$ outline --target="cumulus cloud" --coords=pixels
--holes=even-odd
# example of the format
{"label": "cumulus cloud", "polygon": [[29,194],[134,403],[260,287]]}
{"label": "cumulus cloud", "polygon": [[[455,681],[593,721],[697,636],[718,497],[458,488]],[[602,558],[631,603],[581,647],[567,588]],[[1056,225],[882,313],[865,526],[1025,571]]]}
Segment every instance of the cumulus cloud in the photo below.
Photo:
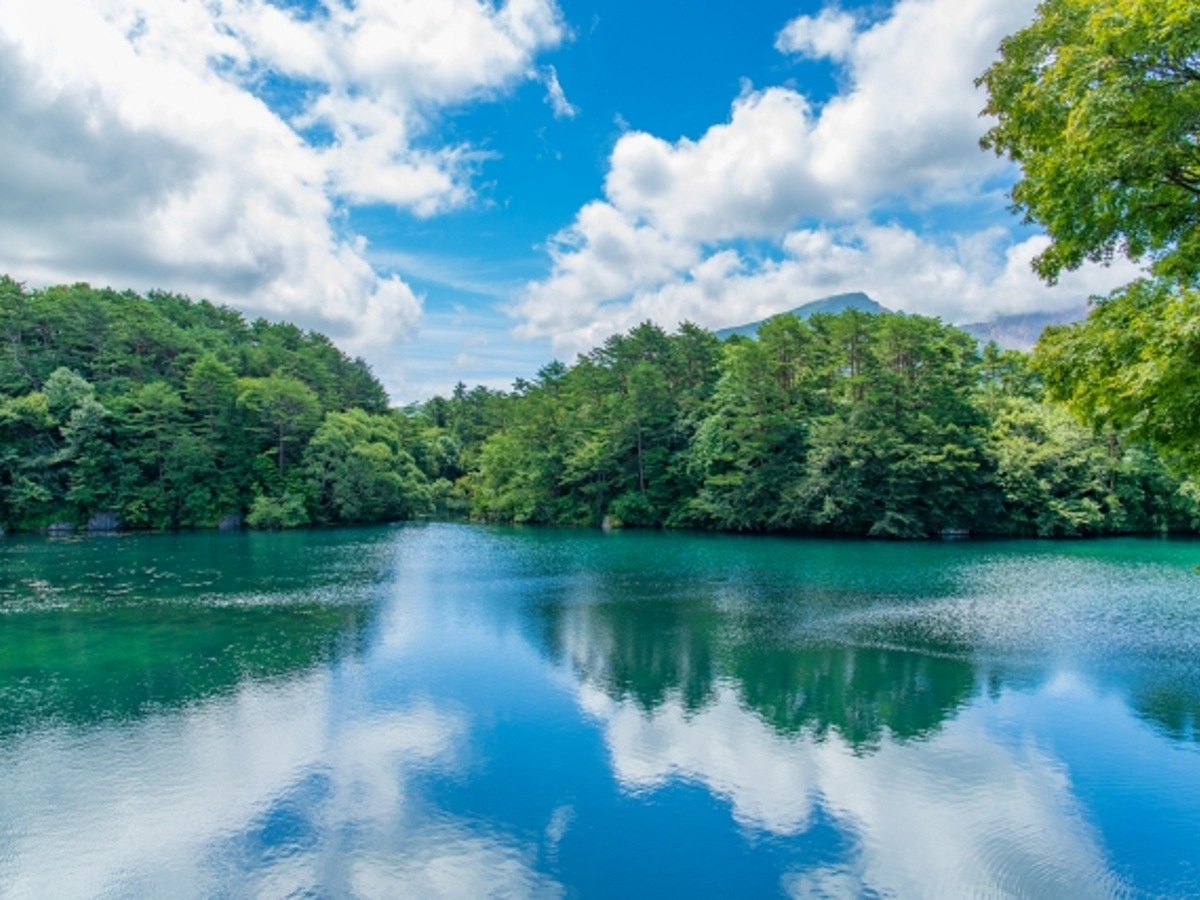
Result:
{"label": "cumulus cloud", "polygon": [[835,7],[827,7],[817,16],[802,15],[789,22],[777,36],[775,46],[780,52],[791,53],[814,59],[827,58],[840,61],[845,59],[854,45],[858,24],[854,16]]}
{"label": "cumulus cloud", "polygon": [[980,151],[978,139],[988,124],[978,116],[985,100],[973,81],[992,61],[1001,38],[1028,23],[1036,4],[1031,0],[898,0],[890,17],[859,33],[846,57],[851,87],[825,105],[815,129],[812,169],[838,193],[853,195],[862,209],[896,194],[927,202],[961,198],[1004,167],[993,156]]}
{"label": "cumulus cloud", "polygon": [[[347,204],[384,203],[428,217],[471,201],[471,177],[483,156],[470,146],[428,146],[432,124],[440,108],[489,98],[528,78],[536,52],[563,39],[561,16],[553,0],[456,0],[423,4],[330,0],[309,15],[258,0],[0,0],[0,223],[0,268],[31,284],[83,280],[142,288],[166,286],[327,331],[353,352],[370,351],[408,334],[421,314],[421,300],[401,279],[380,277],[367,260],[365,241],[346,230],[340,211]],[[287,103],[262,100],[281,89]]]}
{"label": "cumulus cloud", "polygon": [[[903,226],[862,221],[842,226],[825,226],[788,231],[778,242],[778,255],[765,258],[728,247],[700,254],[692,244],[668,241],[651,228],[628,225],[619,230],[646,255],[637,268],[623,269],[628,291],[620,301],[598,302],[596,288],[616,283],[616,277],[599,254],[556,251],[556,277],[528,288],[522,308],[527,317],[518,334],[553,334],[556,351],[567,356],[588,350],[609,336],[649,319],[662,323],[690,321],[717,329],[766,318],[823,296],[862,290],[890,309],[940,317],[949,323],[964,324],[1000,315],[1075,309],[1088,297],[1105,293],[1137,276],[1138,268],[1127,261],[1116,261],[1111,268],[1089,267],[1064,275],[1056,286],[1046,286],[1032,273],[1031,260],[1046,246],[1047,238],[1038,235],[1013,243],[1005,229],[996,228],[941,238],[923,236]],[[635,272],[651,272],[671,268],[668,276],[638,280]]]}
{"label": "cumulus cloud", "polygon": [[527,337],[555,336],[556,348],[580,349],[596,335],[607,336],[615,309],[602,310],[603,303],[638,290],[641,285],[661,283],[700,259],[697,249],[650,226],[640,224],[607,203],[595,202],[581,209],[573,226],[553,238],[550,248],[555,273],[549,280],[528,286],[518,308],[526,320],[517,333]]}
{"label": "cumulus cloud", "polygon": [[546,278],[528,285],[514,307],[520,337],[552,337],[559,353],[577,352],[648,317],[668,326],[686,318],[712,328],[772,315],[829,293],[863,289],[893,308],[942,316],[956,322],[984,320],[999,314],[1074,307],[1130,278],[1128,267],[1077,272],[1050,290],[1033,277],[1028,265],[1045,238],[1012,239],[1009,222],[966,232],[919,232],[894,222],[900,208],[946,220],[981,198],[995,208],[995,182],[1012,176],[1007,164],[980,150],[977,141],[988,123],[978,116],[984,100],[972,81],[989,64],[1002,37],[1022,26],[1032,15],[1036,0],[897,0],[887,17],[868,24],[835,7],[790,21],[778,35],[776,47],[785,53],[831,58],[842,64],[845,87],[820,104],[793,87],[747,88],[733,101],[728,121],[714,125],[698,138],[671,142],[640,130],[623,133],[613,148],[602,198],[583,206],[573,222],[550,240],[551,271]]}
{"label": "cumulus cloud", "polygon": [[711,127],[699,141],[684,139],[672,144],[644,132],[629,132],[618,141],[612,154],[604,191],[613,207],[628,217],[640,219],[671,238],[695,242],[709,242],[741,236],[766,236],[786,227],[801,210],[823,215],[831,211],[835,201],[827,187],[814,177],[810,164],[814,118],[807,100],[792,90],[776,88],[744,94],[733,104],[730,122]]}

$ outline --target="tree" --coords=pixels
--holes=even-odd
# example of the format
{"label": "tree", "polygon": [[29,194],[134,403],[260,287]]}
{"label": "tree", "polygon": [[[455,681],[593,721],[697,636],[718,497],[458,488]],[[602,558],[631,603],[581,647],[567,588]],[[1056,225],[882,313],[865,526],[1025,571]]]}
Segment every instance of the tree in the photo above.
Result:
{"label": "tree", "polygon": [[91,384],[75,373],[65,368],[59,368],[54,371],[44,384],[42,392],[46,398],[49,411],[53,419],[60,424],[66,423],[76,409],[95,397],[95,391]]}
{"label": "tree", "polygon": [[125,482],[122,486],[122,513],[126,521],[134,527],[176,527],[180,524],[181,484],[184,480],[178,457],[186,442],[187,432],[183,399],[167,382],[155,381],[142,385],[123,397],[115,412],[121,423],[118,435],[128,465],[124,469]]}
{"label": "tree", "polygon": [[[286,323],[246,322],[237,311],[171,293],[152,291],[148,296],[79,284],[31,290],[0,274],[0,522],[5,528],[32,529],[56,522],[84,522],[94,511],[115,510],[132,527],[169,528],[217,525],[228,513],[245,512],[259,496],[257,523],[295,524],[297,507],[307,517],[304,471],[292,466],[325,411],[359,409],[378,415],[388,414],[387,394],[362,360],[350,360],[327,337]],[[460,477],[465,471],[455,440],[434,435],[436,454],[426,454],[439,477]],[[397,416],[389,419],[407,448],[417,424]],[[480,442],[492,426],[490,418],[475,428]],[[481,388],[490,413],[494,393]]]}
{"label": "tree", "polygon": [[228,419],[233,410],[238,396],[236,372],[210,352],[200,357],[188,371],[185,381],[185,395],[189,409],[198,421],[200,434],[207,439],[215,442],[224,438]]}
{"label": "tree", "polygon": [[261,421],[263,430],[272,435],[277,460],[278,472],[281,479],[285,472],[285,452],[288,446],[301,442],[316,428],[322,411],[317,395],[303,383],[292,377],[276,373],[264,378],[244,378],[239,381],[238,405],[252,412]]}
{"label": "tree", "polygon": [[1052,243],[1034,262],[1036,271],[1049,282],[1087,260],[1108,262],[1116,253],[1152,263],[1155,274],[1186,283],[1200,279],[1200,5],[1193,0],[1043,0],[1032,24],[1001,42],[999,59],[978,80],[990,95],[984,112],[999,119],[983,138],[982,145],[1019,163],[1023,174],[1012,191],[1013,209],[1046,228]]}
{"label": "tree", "polygon": [[55,461],[58,448],[55,425],[45,396],[38,391],[0,402],[0,523],[11,527],[36,526],[52,520],[59,511],[64,492],[58,482]]}
{"label": "tree", "polygon": [[1174,289],[1159,280],[1142,280],[1129,285],[1098,304],[1086,320],[1073,326],[1048,329],[1037,347],[1036,364],[1045,376],[1049,396],[1067,403],[1080,417],[1096,426],[1127,429],[1133,437],[1151,441],[1183,469],[1200,472],[1200,291]]}
{"label": "tree", "polygon": [[121,457],[116,445],[112,415],[103,405],[88,397],[71,414],[68,423],[62,428],[65,445],[59,456],[71,463],[69,497],[78,507],[83,519],[95,512],[112,508],[117,505],[118,490],[121,480]]}
{"label": "tree", "polygon": [[279,497],[259,496],[254,499],[246,518],[246,522],[252,529],[273,530],[292,528],[308,524],[309,520],[304,504],[304,498],[297,493],[285,492]]}
{"label": "tree", "polygon": [[816,383],[821,373],[814,365],[814,332],[807,322],[787,313],[763,324],[756,340],[738,340],[727,343],[709,415],[698,426],[689,459],[701,482],[685,516],[676,517],[688,524],[702,524],[730,530],[760,530],[770,527],[779,507],[781,495],[798,476],[807,448],[808,418],[820,396]]}
{"label": "tree", "polygon": [[358,408],[349,411],[328,413],[308,444],[304,458],[308,485],[320,520],[344,522],[371,522],[408,518],[428,510],[430,501],[428,481],[401,443],[399,424],[394,416],[374,416]]}

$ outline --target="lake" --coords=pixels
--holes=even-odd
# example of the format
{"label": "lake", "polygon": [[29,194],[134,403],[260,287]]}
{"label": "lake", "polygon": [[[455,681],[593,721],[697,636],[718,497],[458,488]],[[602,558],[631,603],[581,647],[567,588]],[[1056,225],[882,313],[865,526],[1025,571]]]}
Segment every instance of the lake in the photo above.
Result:
{"label": "lake", "polygon": [[0,897],[1004,897],[1200,896],[1200,541],[1145,538],[1079,542],[957,542],[912,544],[684,534],[526,529],[430,524],[340,531],[0,539]]}

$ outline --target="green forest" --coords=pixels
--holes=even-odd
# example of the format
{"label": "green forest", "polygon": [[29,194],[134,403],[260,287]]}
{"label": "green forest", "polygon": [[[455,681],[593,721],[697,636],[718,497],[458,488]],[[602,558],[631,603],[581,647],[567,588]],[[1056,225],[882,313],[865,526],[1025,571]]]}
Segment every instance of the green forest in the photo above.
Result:
{"label": "green forest", "polygon": [[1066,406],[1046,397],[1064,337],[1049,336],[1039,356],[978,346],[974,338],[933,318],[899,314],[784,315],[766,322],[756,338],[721,339],[689,323],[672,334],[649,322],[613,337],[569,366],[554,361],[507,392],[460,385],[450,394],[397,411],[365,362],[348,358],[323,335],[260,319],[249,323],[235,310],[173,294],[120,292],[80,285],[31,290],[5,276],[0,285],[0,526],[13,531],[83,528],[180,529],[244,524],[264,528],[457,516],[485,521],[587,526],[663,527],[919,538],[950,532],[1047,537],[1194,530],[1200,525],[1200,491],[1135,431],[1106,423],[1082,426]]}
{"label": "green forest", "polygon": [[410,419],[389,409],[387,395],[364,361],[348,359],[326,336],[259,319],[249,324],[232,309],[161,292],[146,296],[79,285],[30,291],[8,277],[0,277],[0,526],[18,531],[101,522],[137,529],[176,529],[246,523],[263,528],[330,522],[375,521],[412,516],[430,509],[430,483],[410,455]]}
{"label": "green forest", "polygon": [[609,341],[568,368],[552,363],[532,382],[471,412],[490,434],[472,453],[464,483],[472,514],[484,520],[680,527],[743,531],[786,531],[919,539],[952,530],[983,534],[1057,536],[1195,529],[1200,519],[1197,485],[1174,474],[1148,445],[1127,440],[1112,428],[1086,429],[1062,406],[1047,402],[1035,361],[1018,352],[978,347],[974,338],[935,319],[897,314],[872,315],[850,310],[837,315],[781,316],[766,322],[756,339],[734,337],[723,343],[708,332],[687,324],[672,336],[649,322]]}

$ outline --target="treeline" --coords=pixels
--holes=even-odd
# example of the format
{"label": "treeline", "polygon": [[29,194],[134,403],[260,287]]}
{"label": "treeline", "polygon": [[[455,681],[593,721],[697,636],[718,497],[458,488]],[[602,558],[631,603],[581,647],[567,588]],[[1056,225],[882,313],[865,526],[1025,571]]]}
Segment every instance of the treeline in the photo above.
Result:
{"label": "treeline", "polygon": [[404,410],[390,409],[385,391],[362,360],[350,360],[323,335],[243,317],[231,309],[162,292],[145,296],[78,285],[31,291],[0,275],[0,526],[18,531],[96,522],[151,529],[206,527],[241,521],[257,527],[398,520],[421,515],[467,515],[483,521],[828,533],[913,538],[957,529],[983,534],[1054,536],[1192,530],[1200,523],[1200,490],[1171,472],[1156,453],[1110,429],[1092,432],[1046,399],[1031,358],[990,346],[980,352],[973,338],[932,318],[856,313],[771,319],[755,338],[719,339],[688,323],[671,335],[649,322],[610,340],[569,366],[554,361],[509,392],[466,386]]}
{"label": "treeline", "polygon": [[409,451],[412,421],[389,407],[386,393],[363,360],[350,360],[323,335],[260,319],[249,323],[231,309],[166,293],[143,296],[80,285],[29,291],[11,278],[0,276],[0,526],[23,531],[104,521],[124,527],[158,529],[208,527],[245,518],[252,526],[273,527],[319,522],[377,521],[406,517],[432,508],[434,489]]}
{"label": "treeline", "polygon": [[974,338],[933,318],[849,312],[802,320],[789,314],[765,323],[757,339],[735,338],[721,344],[711,333],[687,324],[674,335],[648,323],[610,340],[568,368],[555,362],[510,394],[475,393],[429,403],[419,412],[428,420],[471,421],[473,434],[455,433],[471,459],[459,487],[479,520],[581,525],[614,524],[750,531],[786,531],[915,538],[957,529],[979,534],[1061,536],[1196,529],[1200,521],[1197,487],[1171,473],[1156,453],[1109,430],[1096,433],[1081,427],[1062,407],[1044,402],[1040,380],[1026,355],[989,346],[980,352]]}

